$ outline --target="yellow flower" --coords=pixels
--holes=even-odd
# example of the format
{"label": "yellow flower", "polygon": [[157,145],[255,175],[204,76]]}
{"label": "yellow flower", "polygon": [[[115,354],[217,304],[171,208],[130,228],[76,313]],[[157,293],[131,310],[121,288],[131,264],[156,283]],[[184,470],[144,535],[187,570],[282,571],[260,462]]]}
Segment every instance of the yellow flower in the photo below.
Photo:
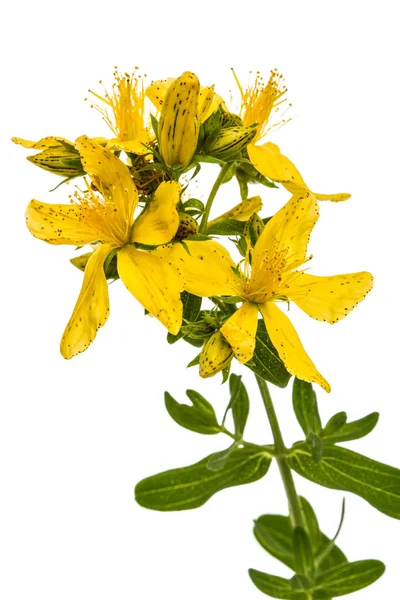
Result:
{"label": "yellow flower", "polygon": [[171,260],[180,267],[187,291],[200,296],[234,295],[244,300],[241,306],[223,325],[220,331],[233,350],[235,357],[244,364],[253,357],[259,312],[261,312],[271,340],[288,371],[302,380],[319,383],[326,391],[330,391],[330,385],[319,372],[307,354],[292,324],[284,312],[276,304],[280,302],[286,303],[293,301],[305,312],[315,319],[333,324],[347,315],[365,296],[372,288],[373,279],[370,273],[364,272],[324,277],[311,275],[305,270],[298,270],[307,260],[307,246],[311,232],[319,216],[317,200],[313,195],[295,195],[269,220],[254,247],[249,249],[243,270],[238,270],[225,249],[215,242],[192,242],[188,244],[190,255],[175,244]]}
{"label": "yellow flower", "polygon": [[242,86],[233,70],[233,73],[241,95],[241,104],[240,115],[246,127],[258,123],[256,137],[248,147],[249,158],[256,169],[266,177],[281,184],[293,194],[297,194],[310,191],[318,200],[340,201],[347,200],[351,195],[346,193],[332,194],[320,194],[311,191],[294,165],[286,156],[281,153],[279,147],[271,142],[260,143],[272,129],[285,123],[285,119],[275,120],[276,115],[286,100],[285,96],[287,89],[283,82],[283,76],[273,69],[266,84],[258,71],[253,80],[245,90]]}
{"label": "yellow flower", "polygon": [[150,313],[156,317],[174,334],[178,333],[182,319],[182,307],[180,296],[183,286],[181,276],[166,260],[167,252],[162,257],[139,249],[134,244],[159,245],[169,242],[174,236],[179,223],[176,207],[180,193],[180,185],[174,181],[161,183],[146,210],[134,221],[134,212],[138,203],[138,194],[127,167],[112,153],[83,135],[75,142],[85,171],[90,176],[95,187],[102,195],[95,194],[91,188],[84,194],[77,194],[70,204],[48,204],[32,199],[26,211],[27,226],[34,236],[51,244],[67,244],[77,246],[95,243],[95,251],[91,254],[86,266],[82,288],[76,304],[61,341],[61,352],[64,358],[71,358],[86,349],[94,339],[99,328],[105,324],[109,313],[108,287],[104,271],[104,263],[111,253],[117,253],[117,267],[120,278],[131,293]]}
{"label": "yellow flower", "polygon": [[108,141],[107,148],[122,150],[126,152],[143,155],[150,152],[145,146],[150,143],[149,129],[146,125],[145,104],[145,89],[142,77],[135,72],[131,75],[126,73],[121,74],[116,70],[114,74],[115,81],[111,93],[104,89],[104,97],[91,90],[88,91],[99,100],[106,105],[106,109],[96,104],[91,104],[99,112],[116,137]]}

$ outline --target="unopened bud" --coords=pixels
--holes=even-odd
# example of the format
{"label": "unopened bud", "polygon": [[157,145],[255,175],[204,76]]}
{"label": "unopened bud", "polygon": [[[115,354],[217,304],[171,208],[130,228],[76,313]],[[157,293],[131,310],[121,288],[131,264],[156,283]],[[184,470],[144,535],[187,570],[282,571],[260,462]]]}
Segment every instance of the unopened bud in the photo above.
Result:
{"label": "unopened bud", "polygon": [[216,331],[206,342],[203,347],[200,357],[200,376],[204,378],[210,377],[222,370],[229,364],[233,357],[233,350],[220,331]]}
{"label": "unopened bud", "polygon": [[181,76],[174,80],[167,92],[162,107],[158,130],[160,152],[166,165],[170,167],[178,165],[185,167],[189,165],[195,153],[199,135],[199,108],[198,104],[200,89],[199,81],[196,75],[190,72],[184,72]]}
{"label": "unopened bud", "polygon": [[235,127],[223,128],[220,132],[219,136],[209,149],[208,154],[221,158],[225,158],[237,153],[248,145],[254,138],[257,132],[255,127],[250,126],[248,127]]}
{"label": "unopened bud", "polygon": [[18,138],[12,138],[12,141],[25,147],[41,151],[34,155],[26,157],[31,162],[41,168],[63,177],[72,178],[85,174],[81,161],[79,153],[69,141],[59,138],[49,136],[37,142],[32,142]]}

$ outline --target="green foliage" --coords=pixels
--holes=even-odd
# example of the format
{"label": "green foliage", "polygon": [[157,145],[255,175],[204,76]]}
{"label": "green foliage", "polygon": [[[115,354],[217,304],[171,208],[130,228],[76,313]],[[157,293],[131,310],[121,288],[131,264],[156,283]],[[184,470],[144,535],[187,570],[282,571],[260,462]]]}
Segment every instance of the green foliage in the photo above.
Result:
{"label": "green foliage", "polygon": [[253,582],[260,591],[274,598],[289,600],[293,599],[298,600],[330,599],[336,597],[343,596],[364,588],[373,583],[383,574],[385,567],[379,560],[365,560],[342,565],[324,573],[314,583],[307,585],[309,579],[297,575],[290,580],[264,573],[253,569],[249,569],[249,574]]}
{"label": "green foliage", "polygon": [[191,466],[170,470],[144,479],[138,483],[135,489],[136,501],[145,508],[162,511],[170,511],[187,510],[201,506],[212,496],[223,489],[256,481],[264,476],[267,472],[272,460],[265,450],[259,447],[236,448],[228,457],[222,470],[212,471],[207,467],[212,455]]}
{"label": "green foliage", "polygon": [[377,423],[379,418],[379,413],[375,412],[371,413],[365,417],[347,424],[347,414],[343,412],[335,415],[329,420],[322,432],[322,436],[325,442],[334,443],[349,441],[361,438],[369,434],[373,430]]}
{"label": "green foliage", "polygon": [[313,593],[313,598],[318,599],[326,599],[346,595],[369,586],[377,580],[385,572],[385,565],[381,562],[377,560],[363,560],[341,565],[323,573],[317,580],[315,590]]}
{"label": "green foliage", "polygon": [[228,220],[223,220],[212,223],[208,226],[207,231],[207,235],[220,235],[224,236],[233,235],[241,235],[244,231],[245,226],[245,222],[240,221],[231,219],[226,219]]}
{"label": "green foliage", "polygon": [[305,435],[308,436],[309,433],[313,433],[319,436],[321,432],[321,421],[318,410],[316,395],[311,383],[306,382],[299,379],[295,378],[293,384],[292,400],[293,404],[293,408],[297,419]]}
{"label": "green foliage", "polygon": [[249,569],[249,576],[256,587],[262,592],[273,598],[288,600],[309,600],[309,595],[304,591],[293,588],[291,580],[261,572],[254,569]]}
{"label": "green foliage", "polygon": [[[257,540],[266,551],[295,572],[298,559],[295,555],[294,546],[296,542],[292,525],[289,517],[278,515],[264,515],[255,520],[254,533]],[[309,572],[314,571],[317,575],[328,569],[347,562],[346,557],[336,544],[320,531],[317,519],[311,506],[304,498],[300,498],[308,542],[304,542],[312,547],[314,558],[313,564],[309,566]],[[318,560],[321,555],[323,560]]]}
{"label": "green foliage", "polygon": [[224,416],[224,421],[229,410],[231,409],[235,428],[235,434],[239,440],[242,438],[247,420],[250,407],[248,395],[245,387],[241,380],[241,376],[235,374],[231,374],[229,381],[230,394],[231,394],[230,400]]}
{"label": "green foliage", "polygon": [[262,378],[281,388],[286,387],[291,376],[285,367],[270,339],[263,320],[259,319],[256,337],[256,344],[254,354],[251,360],[244,364]]}
{"label": "green foliage", "polygon": [[294,445],[291,453],[287,460],[291,468],[304,477],[320,485],[333,489],[343,490],[357,494],[383,513],[396,519],[400,519],[400,470],[378,462],[345,448],[325,444],[322,458],[318,463],[314,460],[312,452],[306,443],[302,442]]}
{"label": "green foliage", "polygon": [[165,392],[165,405],[169,414],[174,421],[183,427],[192,431],[207,435],[220,433],[222,430],[217,420],[213,406],[200,394],[194,390],[187,390],[186,394],[192,405],[178,403],[168,392]]}

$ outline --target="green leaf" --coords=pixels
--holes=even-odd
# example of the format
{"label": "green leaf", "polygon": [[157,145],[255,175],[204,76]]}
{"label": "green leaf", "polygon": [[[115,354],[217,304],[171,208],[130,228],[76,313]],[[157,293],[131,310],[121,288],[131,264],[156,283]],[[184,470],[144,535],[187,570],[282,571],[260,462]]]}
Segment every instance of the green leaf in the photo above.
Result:
{"label": "green leaf", "polygon": [[[322,434],[324,441],[331,443],[335,443],[349,441],[361,438],[369,434],[373,430],[377,423],[379,418],[379,413],[374,412],[361,419],[348,423],[344,423],[341,427],[336,430],[332,430],[332,426],[331,422],[337,415],[330,420],[324,429]],[[340,415],[346,413],[337,413]]]}
{"label": "green leaf", "polygon": [[[293,553],[293,529],[289,517],[280,515],[264,515],[255,520],[254,530],[254,534],[257,540],[266,551],[294,571],[295,567]],[[334,544],[330,552],[320,563],[317,572],[328,569],[334,566],[347,562],[346,558],[342,551]],[[314,545],[316,536],[312,537],[309,532],[310,539],[312,540],[315,555],[321,554],[327,548],[331,541],[326,535],[320,533],[319,543]],[[308,531],[316,526],[310,523],[310,514],[306,519],[306,523]],[[304,509],[304,499],[301,499],[302,505]]]}
{"label": "green leaf", "polygon": [[325,572],[317,579],[315,590],[313,593],[313,598],[318,599],[330,598],[345,595],[367,587],[376,581],[385,572],[385,566],[381,561],[375,560],[362,560],[342,565]]}
{"label": "green leaf", "polygon": [[210,458],[207,464],[207,468],[212,471],[221,471],[225,466],[227,460],[230,455],[234,452],[237,447],[237,442],[234,442],[231,446],[224,450],[214,453]]}
{"label": "green leaf", "polygon": [[230,235],[240,235],[243,233],[245,226],[245,222],[240,221],[231,219],[226,219],[224,220],[216,221],[215,223],[211,223],[207,228],[207,235],[221,235],[225,236]]}
{"label": "green leaf", "polygon": [[323,441],[319,436],[312,432],[310,432],[307,436],[307,441],[311,448],[314,460],[318,463],[320,461],[323,455],[323,451],[324,445]]}
{"label": "green leaf", "polygon": [[296,574],[304,575],[312,577],[314,571],[313,550],[308,536],[305,530],[301,527],[295,527],[293,531],[293,554],[295,570]]}
{"label": "green leaf", "polygon": [[221,432],[221,428],[217,420],[213,407],[204,397],[194,390],[187,390],[186,394],[193,406],[178,403],[168,392],[165,392],[165,405],[169,414],[174,421],[186,429],[203,434],[216,434]]}
{"label": "green leaf", "polygon": [[235,374],[231,374],[229,384],[231,398],[227,409],[231,409],[235,427],[235,433],[240,439],[243,435],[243,434],[247,420],[250,406],[247,391],[241,380],[241,376]]}
{"label": "green leaf", "polygon": [[295,414],[298,421],[306,437],[311,432],[317,435],[321,434],[321,422],[318,410],[316,395],[312,387],[312,384],[295,378],[293,384],[292,401]]}
{"label": "green leaf", "polygon": [[260,447],[244,447],[233,452],[227,459],[224,469],[217,472],[211,471],[206,467],[212,455],[191,466],[170,470],[144,479],[138,483],[135,489],[136,500],[138,504],[146,508],[162,511],[171,511],[186,510],[198,507],[202,505],[217,492],[230,487],[254,482],[263,477],[267,472],[271,463],[271,459]]}
{"label": "green leaf", "polygon": [[343,490],[357,494],[383,513],[396,519],[400,519],[400,470],[376,461],[343,447],[325,444],[323,458],[318,463],[313,459],[312,452],[305,443],[297,443],[292,450],[292,454],[288,456],[289,466],[303,477],[328,488]]}
{"label": "green leaf", "polygon": [[322,433],[323,437],[331,435],[339,430],[346,424],[347,420],[347,414],[344,412],[339,412],[332,417],[327,423]]}
{"label": "green leaf", "polygon": [[197,355],[188,363],[187,368],[188,368],[199,365],[200,363],[200,359],[201,353],[200,353]]}
{"label": "green leaf", "polygon": [[291,376],[285,367],[270,339],[265,326],[264,321],[260,319],[258,322],[255,351],[251,360],[244,364],[262,378],[281,388],[286,387]]}
{"label": "green leaf", "polygon": [[299,500],[304,521],[305,525],[306,532],[308,533],[312,547],[316,550],[320,547],[321,543],[321,534],[318,521],[314,511],[310,503],[303,497],[299,496]]}
{"label": "green leaf", "polygon": [[194,208],[198,210],[198,212],[203,213],[205,208],[204,204],[201,200],[193,198],[190,198],[190,199],[185,202],[184,202],[183,206],[185,210],[188,208]]}
{"label": "green leaf", "polygon": [[254,569],[249,569],[249,576],[256,587],[262,592],[274,598],[286,600],[307,600],[307,593],[301,590],[297,590],[292,588],[291,580],[286,579],[258,571]]}

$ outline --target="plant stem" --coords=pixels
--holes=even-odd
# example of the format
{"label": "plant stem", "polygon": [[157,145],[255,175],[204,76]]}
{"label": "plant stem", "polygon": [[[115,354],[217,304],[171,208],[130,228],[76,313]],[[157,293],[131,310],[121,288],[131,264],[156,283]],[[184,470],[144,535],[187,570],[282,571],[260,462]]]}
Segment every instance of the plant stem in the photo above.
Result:
{"label": "plant stem", "polygon": [[269,421],[274,440],[276,454],[276,458],[288,500],[290,516],[293,527],[304,527],[304,523],[300,503],[296,490],[291,470],[287,462],[286,455],[286,450],[279,424],[268,387],[266,381],[257,375],[256,376],[257,381]]}
{"label": "plant stem", "polygon": [[225,178],[226,175],[230,168],[230,164],[225,163],[220,172],[212,188],[206,204],[204,213],[201,222],[199,229],[199,233],[205,234],[207,229],[208,219],[211,208],[216,195]]}

